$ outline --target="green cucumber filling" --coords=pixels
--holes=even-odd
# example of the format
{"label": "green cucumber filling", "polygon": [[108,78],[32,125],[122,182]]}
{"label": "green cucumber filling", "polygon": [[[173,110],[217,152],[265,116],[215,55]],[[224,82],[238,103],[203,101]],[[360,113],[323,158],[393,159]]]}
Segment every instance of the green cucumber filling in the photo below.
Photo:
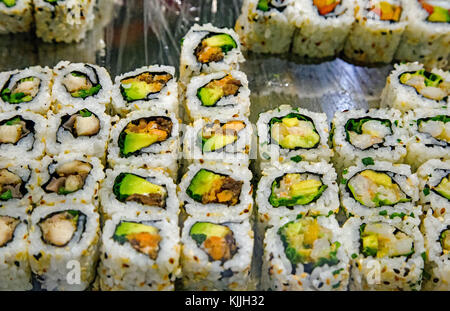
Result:
{"label": "green cucumber filling", "polygon": [[291,113],[281,118],[275,117],[270,120],[270,135],[273,141],[285,149],[295,150],[300,149],[311,149],[317,147],[320,142],[320,136],[315,127],[313,120],[306,116],[294,113]]}
{"label": "green cucumber filling", "polygon": [[247,126],[243,121],[232,120],[222,124],[217,119],[212,123],[208,124],[204,126],[200,134],[201,138],[202,152],[211,152],[219,150],[237,141],[239,133],[242,130]]}
{"label": "green cucumber filling", "polygon": [[140,74],[132,77],[128,77],[121,80],[120,85],[120,90],[124,100],[131,102],[139,100],[146,100],[150,99],[150,95],[158,93],[162,90],[173,77],[171,74],[163,72],[154,73],[148,72],[144,72]]}
{"label": "green cucumber filling", "polygon": [[450,143],[450,116],[444,115],[440,115],[436,116],[417,120],[418,130],[420,133],[424,133],[430,135],[436,140],[441,141],[445,143],[445,145]]}
{"label": "green cucumber filling", "polygon": [[191,228],[189,234],[190,236],[202,250],[206,252],[210,261],[220,261],[224,262],[232,258],[236,254],[238,249],[234,238],[233,231],[228,226],[206,222],[196,222]]}
{"label": "green cucumber filling", "polygon": [[85,136],[90,137],[96,135],[100,130],[100,121],[97,116],[87,109],[83,109],[74,114],[61,117],[61,126],[62,128],[71,132],[74,137]]}
{"label": "green cucumber filling", "polygon": [[322,181],[318,175],[306,173],[287,173],[273,181],[271,188],[271,194],[269,198],[270,204],[274,207],[284,206],[291,207],[298,205],[306,205],[318,199],[327,188],[327,185],[324,185]]}
{"label": "green cucumber filling", "polygon": [[81,234],[84,229],[86,219],[86,215],[77,210],[66,210],[68,211],[55,212],[43,219],[38,224],[42,233],[42,240],[46,243],[58,247],[64,247],[77,236],[78,239],[81,238]]}
{"label": "green cucumber filling", "polygon": [[[450,253],[450,226],[446,226],[448,227],[440,233],[439,241],[441,245],[442,250],[444,255],[446,255]],[[0,245],[1,247],[1,242]]]}
{"label": "green cucumber filling", "polygon": [[16,228],[19,224],[21,220],[8,216],[0,216],[0,248],[5,246],[14,239],[14,233]]}
{"label": "green cucumber filling", "polygon": [[400,83],[407,85],[414,88],[418,94],[426,98],[438,101],[446,101],[449,95],[450,91],[450,82],[445,80],[440,75],[426,71],[427,70],[422,69],[414,72],[406,72],[400,75],[399,78]]}
{"label": "green cucumber filling", "polygon": [[73,160],[62,164],[57,166],[54,172],[50,176],[49,180],[42,187],[46,193],[56,193],[60,195],[64,195],[72,193],[77,191],[83,188],[87,177],[92,169],[92,165],[87,162],[77,160]]}
{"label": "green cucumber filling", "polygon": [[441,179],[441,180],[436,186],[432,187],[432,190],[440,195],[445,198],[449,200],[450,200],[450,184],[449,180],[450,178],[450,174],[447,174],[446,176]]}
{"label": "green cucumber filling", "polygon": [[27,191],[26,190],[23,182],[21,178],[4,167],[3,169],[0,169],[0,201],[7,201],[11,199],[21,199]]}
{"label": "green cucumber filling", "polygon": [[369,169],[357,173],[352,177],[351,177],[347,184],[353,198],[365,206],[371,208],[386,206],[392,206],[404,202],[410,202],[411,200],[402,190],[396,182],[386,172],[379,172]]}
{"label": "green cucumber filling", "polygon": [[147,118],[141,118],[130,122],[120,134],[119,136],[118,143],[121,157],[127,157],[138,154],[141,150],[150,146],[156,143],[162,142],[168,139],[171,135],[173,124],[170,118],[166,117],[151,117]]}
{"label": "green cucumber filling", "polygon": [[159,243],[161,242],[162,238],[157,227],[149,224],[125,221],[121,221],[117,226],[112,239],[122,245],[128,243],[134,249],[139,252],[148,256],[151,260],[156,260],[159,252]]}
{"label": "green cucumber filling", "polygon": [[234,179],[229,176],[215,173],[209,170],[204,169],[200,169],[192,179],[186,191],[187,195],[194,200],[203,204],[215,203],[224,204],[229,206],[233,206],[239,203],[239,199],[242,188],[243,182]]}
{"label": "green cucumber filling", "polygon": [[167,192],[164,186],[155,184],[149,181],[145,178],[131,173],[120,173],[115,179],[113,187],[113,192],[118,200],[122,202],[133,201],[145,205],[163,207],[165,207]]}
{"label": "green cucumber filling", "polygon": [[383,223],[365,223],[360,226],[360,252],[366,257],[371,256],[375,258],[408,256],[414,253],[414,239],[391,225]]}
{"label": "green cucumber filling", "polygon": [[378,119],[372,118],[366,117],[368,118],[353,119],[349,119],[345,125],[346,140],[354,146],[359,149],[364,150],[377,145],[384,143],[386,136],[392,135],[392,126],[391,121],[384,119]]}
{"label": "green cucumber filling", "polygon": [[13,85],[12,86],[8,86],[3,89],[0,94],[2,100],[11,104],[19,104],[28,102],[32,101],[37,94],[38,94],[41,81],[38,77],[30,77],[22,78]]}
{"label": "green cucumber filling", "polygon": [[62,83],[65,87],[72,97],[85,99],[86,98],[98,94],[102,88],[101,84],[98,83],[98,78],[93,68],[89,66],[86,66],[91,74],[85,73],[78,71],[73,71],[65,75],[62,81]]}
{"label": "green cucumber filling", "polygon": [[197,90],[197,96],[200,100],[202,105],[206,107],[211,107],[216,106],[219,101],[223,98],[229,96],[234,96],[238,93],[239,89],[242,85],[240,81],[234,78],[230,75],[226,75],[226,76],[220,79],[210,81],[209,83],[202,87]]}
{"label": "green cucumber filling", "polygon": [[341,244],[333,239],[333,231],[319,224],[317,218],[309,217],[304,217],[287,223],[278,229],[278,234],[283,244],[286,256],[294,268],[299,264],[303,264],[306,272],[310,273],[312,271],[311,267],[308,269],[305,268],[310,266],[313,268],[322,266],[326,264],[330,266],[338,265],[339,261],[336,255]]}
{"label": "green cucumber filling", "polygon": [[233,49],[237,48],[237,44],[235,40],[229,35],[224,33],[211,33],[204,37],[196,48],[194,53],[199,63],[206,64],[212,62],[218,62],[224,59],[226,54]]}
{"label": "green cucumber filling", "polygon": [[395,22],[399,22],[401,17],[402,11],[402,7],[400,1],[396,0],[391,0],[387,1],[369,1],[367,9],[368,11],[367,16],[368,18],[383,21]]}
{"label": "green cucumber filling", "polygon": [[21,116],[16,116],[10,119],[1,121],[0,124],[0,144],[15,144],[19,142],[23,138],[29,135],[34,133],[34,122],[32,121],[23,119]]}
{"label": "green cucumber filling", "polygon": [[421,4],[423,9],[428,13],[428,16],[426,20],[430,22],[443,23],[450,23],[450,10],[448,6],[446,8],[441,6],[435,5],[430,1],[422,0],[418,0]]}

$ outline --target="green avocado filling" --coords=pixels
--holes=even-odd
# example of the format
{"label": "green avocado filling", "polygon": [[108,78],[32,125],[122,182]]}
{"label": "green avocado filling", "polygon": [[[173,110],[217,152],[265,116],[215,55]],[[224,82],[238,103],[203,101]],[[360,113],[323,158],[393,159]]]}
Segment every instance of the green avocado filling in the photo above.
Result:
{"label": "green avocado filling", "polygon": [[164,72],[152,73],[148,72],[144,72],[134,77],[129,77],[122,79],[120,85],[121,93],[124,99],[129,102],[148,99],[148,96],[152,94],[159,93],[173,77],[172,75]]}
{"label": "green avocado filling", "polygon": [[261,11],[266,12],[269,10],[269,4],[270,0],[259,0],[257,5],[257,9]]}
{"label": "green avocado filling", "polygon": [[441,245],[443,252],[445,255],[450,253],[450,230],[448,226],[447,225],[447,229],[442,231],[440,235],[439,241]]}
{"label": "green avocado filling", "polygon": [[432,22],[445,23],[449,23],[450,21],[450,10],[446,8],[437,6],[431,4],[426,1],[421,1],[421,3],[422,7],[426,10],[428,14],[427,21]]}
{"label": "green avocado filling", "polygon": [[126,221],[122,221],[117,226],[112,239],[122,245],[126,243],[130,243],[131,247],[139,252],[149,256],[153,261],[157,258],[159,250],[159,244],[161,240],[161,237],[159,233],[159,229],[151,225],[141,223]]}
{"label": "green avocado filling", "polygon": [[375,258],[391,257],[408,256],[414,253],[414,240],[403,232],[390,225],[383,223],[365,223],[360,226],[360,251],[366,257],[371,256]]}
{"label": "green avocado filling", "polygon": [[338,241],[332,242],[333,234],[331,230],[319,224],[317,218],[310,217],[306,217],[287,223],[278,229],[278,234],[283,244],[287,259],[295,266],[300,263],[305,264],[312,263],[314,267],[319,267],[327,264],[332,267],[340,262],[336,255],[341,244]]}
{"label": "green avocado filling", "polygon": [[210,260],[215,261],[220,260],[224,262],[232,258],[237,251],[236,242],[233,235],[233,231],[227,226],[208,222],[196,222],[191,228],[189,234],[199,247],[201,247],[208,255]]}
{"label": "green avocado filling", "polygon": [[118,200],[122,202],[131,201],[135,201],[142,204],[162,207],[165,205],[166,191],[163,186],[152,183],[140,176],[129,173],[120,173],[115,179],[113,187],[113,192]]}
{"label": "green avocado filling", "polygon": [[230,74],[220,79],[213,80],[197,90],[197,96],[200,100],[203,106],[208,107],[212,107],[216,105],[222,98],[229,96],[234,96],[238,93],[239,89],[242,85],[241,80],[234,79]]}
{"label": "green avocado filling", "polygon": [[230,51],[235,48],[237,48],[237,44],[233,38],[229,35],[224,33],[211,33],[202,40],[196,48],[194,54],[196,55],[198,62],[205,64],[211,62],[217,62],[223,60],[224,56]]}
{"label": "green avocado filling", "polygon": [[324,185],[318,176],[312,174],[288,173],[274,180],[271,187],[271,194],[269,198],[270,204],[274,207],[278,207],[283,206],[290,207],[298,205],[306,205],[318,199],[327,188],[327,185]]}
{"label": "green avocado filling", "polygon": [[449,200],[450,200],[450,184],[449,180],[450,178],[450,174],[447,174],[447,176],[443,178],[437,186],[433,187],[433,190],[439,194],[440,195]]}
{"label": "green avocado filling", "polygon": [[201,138],[202,150],[204,152],[211,152],[219,150],[230,144],[234,143],[238,138],[238,133],[247,126],[243,121],[232,120],[221,125],[220,122],[216,122],[206,125],[202,130],[200,134]]}
{"label": "green avocado filling", "polygon": [[2,0],[3,3],[8,7],[12,7],[16,5],[16,0]]}
{"label": "green avocado filling", "polygon": [[317,147],[320,141],[320,136],[315,127],[313,120],[306,116],[295,113],[291,113],[281,118],[275,117],[271,119],[269,125],[271,138],[284,149],[289,149],[293,150],[300,149],[311,149]]}
{"label": "green avocado filling", "polygon": [[387,173],[374,171],[374,170],[367,169],[356,174],[348,181],[347,186],[351,193],[354,199],[361,203],[363,205],[372,208],[384,206],[391,206],[405,202],[410,202],[412,199],[405,194],[398,185]]}

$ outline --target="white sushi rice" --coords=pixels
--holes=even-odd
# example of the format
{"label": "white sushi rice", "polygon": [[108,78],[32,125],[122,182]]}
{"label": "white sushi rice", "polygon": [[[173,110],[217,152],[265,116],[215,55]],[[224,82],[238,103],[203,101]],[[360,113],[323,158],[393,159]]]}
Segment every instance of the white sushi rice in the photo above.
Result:
{"label": "white sushi rice", "polygon": [[[259,153],[262,162],[268,162],[272,164],[276,162],[289,162],[295,157],[300,156],[302,160],[307,161],[318,162],[322,160],[329,161],[333,154],[333,151],[328,147],[329,128],[326,114],[313,112],[300,108],[293,108],[288,105],[281,105],[277,109],[268,111],[260,114],[257,124]],[[312,119],[316,130],[320,137],[320,140],[316,148],[306,149],[291,150],[282,148],[277,144],[272,142],[270,131],[270,120],[275,117],[281,118],[291,113],[294,113],[306,116]]]}
{"label": "white sushi rice", "polygon": [[[220,162],[248,167],[252,152],[253,123],[252,125],[246,117],[227,117],[220,114],[210,119],[197,119],[192,126],[187,126],[185,131],[183,147],[183,153],[184,159],[190,162]],[[237,140],[217,150],[203,152],[201,136],[203,127],[217,123],[223,124],[235,121],[245,122],[245,127],[237,133]]]}
{"label": "white sushi rice", "polygon": [[[371,18],[368,9],[375,3],[382,2],[379,0],[355,0],[355,21],[345,44],[343,52],[346,58],[358,63],[367,63],[371,64],[378,63],[390,63],[393,59],[406,25],[405,19],[407,14],[402,13],[398,22],[378,20]],[[404,0],[390,0],[389,3],[401,6],[404,11]]]}
{"label": "white sushi rice", "polygon": [[338,16],[323,17],[319,13],[317,7],[313,4],[313,0],[296,0],[294,9],[289,12],[291,23],[296,26],[292,47],[292,52],[307,58],[319,58],[332,57],[339,54],[344,47],[344,44],[354,21],[354,4],[353,0],[342,0],[335,10]]}
{"label": "white sushi rice", "polygon": [[0,113],[0,123],[17,117],[21,117],[26,121],[30,121],[34,122],[33,127],[35,129],[20,139],[16,144],[8,143],[0,143],[0,157],[4,159],[39,159],[43,156],[45,147],[45,139],[47,127],[47,120],[43,117],[41,115],[26,111],[21,112],[9,111],[11,112]]}
{"label": "white sushi rice", "polygon": [[0,73],[0,92],[7,88],[12,89],[19,80],[30,77],[35,77],[41,80],[40,81],[38,92],[34,98],[30,101],[17,104],[12,104],[4,100],[0,95],[0,111],[6,112],[9,111],[30,111],[42,114],[46,114],[50,107],[52,98],[51,95],[53,76],[52,70],[47,67],[36,66],[30,67],[20,70],[14,70]]}
{"label": "white sushi rice", "polygon": [[36,27],[36,36],[47,42],[66,42],[64,43],[78,42],[86,37],[86,32],[93,27],[95,17],[94,10],[95,0],[72,0],[56,1],[55,5],[44,0],[34,0]]}
{"label": "white sushi rice", "polygon": [[435,218],[430,209],[423,221],[422,230],[424,237],[426,252],[425,270],[426,272],[424,277],[423,290],[428,291],[432,290],[437,291],[450,291],[450,254],[444,254],[442,246],[440,242],[440,236],[443,231],[450,229],[450,217],[448,214],[443,217]]}
{"label": "white sushi rice", "polygon": [[[273,226],[266,231],[264,241],[264,251],[261,283],[264,290],[285,291],[340,291],[347,290],[349,279],[349,257],[342,246],[338,248],[336,256],[339,261],[337,265],[331,266],[327,264],[314,268],[311,273],[306,273],[303,263],[298,263],[295,267],[295,273],[293,273],[293,267],[285,252],[285,248],[278,232],[279,228],[289,222],[295,221],[296,216],[278,219]],[[341,228],[333,215],[331,216],[320,216],[316,218],[319,225],[331,230],[332,235],[331,243],[339,242],[341,245],[343,242]]]}
{"label": "white sushi rice", "polygon": [[[397,64],[393,67],[395,68],[387,78],[386,85],[381,94],[381,101],[380,108],[389,107],[397,109],[403,112],[406,112],[410,110],[419,108],[434,109],[442,108],[443,106],[447,107],[448,103],[448,99],[439,101],[426,97],[418,93],[414,87],[402,84],[399,79],[403,73],[413,72],[424,69],[423,65],[416,62],[415,63]],[[430,72],[438,75],[442,77],[446,83],[450,83],[450,73],[439,69],[432,69]]]}
{"label": "white sushi rice", "polygon": [[[177,219],[180,209],[180,205],[176,191],[176,186],[171,178],[160,169],[134,169],[127,166],[117,166],[112,169],[108,169],[106,172],[106,179],[102,182],[100,192],[99,190],[102,210],[106,218],[110,218],[114,214],[126,211],[131,215],[131,211],[133,211],[135,216],[149,214],[173,219]],[[149,206],[133,201],[129,201],[123,202],[119,201],[113,191],[115,180],[120,173],[131,173],[146,179],[152,183],[158,185],[163,186],[167,192],[167,196],[165,200],[165,207],[161,208],[157,206]]]}
{"label": "white sushi rice", "polygon": [[275,54],[289,52],[295,28],[294,24],[289,21],[289,14],[294,8],[295,0],[289,0],[283,1],[275,0],[267,1],[277,8],[269,8],[267,12],[262,11],[257,8],[259,0],[245,0],[242,5],[241,14],[238,18],[235,25],[235,31],[239,34],[243,48],[257,53],[270,53]]}
{"label": "white sushi rice", "polygon": [[[95,157],[85,156],[79,153],[71,153],[69,154],[62,154],[52,157],[46,156],[38,163],[33,167],[33,171],[31,176],[30,185],[33,203],[40,205],[47,205],[51,206],[57,203],[62,203],[73,204],[77,203],[86,204],[91,203],[96,206],[98,206],[98,197],[99,183],[104,177],[103,166],[99,159]],[[74,192],[66,194],[59,194],[55,192],[51,192],[47,193],[42,187],[49,181],[56,168],[64,164],[77,160],[91,164],[92,168],[85,180],[82,188]]]}
{"label": "white sushi rice", "polygon": [[[98,256],[98,244],[100,232],[99,216],[95,211],[94,205],[86,204],[63,203],[52,206],[44,206],[36,208],[31,216],[31,220],[29,228],[29,245],[28,252],[32,271],[36,276],[41,288],[46,290],[71,291],[81,291],[86,290],[93,281],[95,274],[95,269]],[[76,210],[86,215],[86,222],[82,232],[76,232],[70,242],[65,247],[58,247],[44,242],[41,229],[38,223],[50,215],[57,212],[67,211],[68,210]]]}
{"label": "white sushi rice", "polygon": [[[175,68],[171,66],[165,66],[153,65],[151,66],[145,66],[130,72],[125,73],[116,77],[112,92],[112,104],[114,111],[124,117],[125,117],[127,113],[137,110],[150,110],[155,108],[162,109],[178,114],[178,87],[175,75]],[[121,81],[125,79],[133,77],[146,72],[153,74],[169,74],[173,76],[162,89],[160,92],[154,94],[150,94],[146,100],[138,100],[128,103],[121,93]]]}
{"label": "white sushi rice", "polygon": [[[444,140],[439,140],[430,135],[431,132],[419,132],[417,120],[425,118],[429,118],[441,115],[450,116],[450,109],[418,109],[405,115],[405,120],[404,122],[408,129],[410,134],[410,138],[407,144],[408,153],[405,161],[415,169],[430,159],[450,159],[450,155],[448,143]],[[445,124],[447,129],[450,125],[448,122]],[[431,126],[429,129],[435,130]]]}
{"label": "white sushi rice", "polygon": [[[55,75],[52,91],[54,105],[53,109],[57,112],[64,107],[80,107],[81,110],[85,104],[89,104],[95,106],[95,105],[104,109],[108,108],[111,102],[112,81],[108,72],[105,68],[93,64],[77,63],[72,63],[68,61],[61,61],[53,68]],[[76,98],[71,95],[63,84],[63,80],[65,76],[70,74],[75,71],[86,74],[93,83],[97,83],[101,85],[101,88],[97,94],[84,98]]]}
{"label": "white sushi rice", "polygon": [[[375,217],[370,220],[362,220],[357,217],[352,217],[343,225],[343,245],[351,259],[351,276],[349,289],[352,291],[373,290],[420,290],[422,281],[422,273],[424,266],[423,256],[425,252],[423,237],[416,225],[413,225],[398,218],[390,220],[382,217]],[[413,239],[414,253],[407,257],[404,256],[375,258],[372,256],[365,257],[360,250],[360,226],[364,223],[375,223],[377,222],[385,223],[395,227]]]}
{"label": "white sushi rice", "polygon": [[[214,27],[212,24],[206,24],[202,25],[194,24],[184,37],[181,49],[180,62],[180,82],[186,86],[191,77],[204,73],[210,73],[220,71],[224,71],[239,70],[239,64],[245,61],[241,51],[239,36],[231,29]],[[194,53],[197,46],[201,43],[202,39],[210,33],[221,33],[230,35],[236,43],[237,47],[228,52],[224,57],[224,59],[220,61],[211,62],[207,64],[202,64],[198,62]]]}
{"label": "white sushi rice", "polygon": [[[236,291],[255,290],[256,284],[250,273],[251,269],[254,239],[254,235],[249,221],[243,221],[239,222],[226,220],[213,220],[207,217],[189,217],[184,223],[181,240],[183,245],[182,250],[181,262],[183,273],[182,279],[183,289],[187,290],[202,291],[213,291],[217,290]],[[208,255],[189,234],[192,226],[199,221],[202,222],[209,222],[227,226],[233,233],[237,248],[237,253],[228,260],[223,263],[219,260],[210,260]],[[227,275],[231,274],[231,276],[224,276],[223,273]]]}
{"label": "white sushi rice", "polygon": [[[211,119],[218,116],[227,116],[229,117],[238,115],[242,117],[244,116],[248,117],[250,113],[250,91],[248,87],[248,81],[245,73],[237,70],[233,70],[229,72],[222,71],[198,76],[192,78],[187,86],[185,102],[186,110],[191,120],[195,120],[199,118],[209,118]],[[238,90],[237,95],[231,96],[233,95],[221,97],[215,105],[210,107],[202,105],[202,103],[198,95],[198,90],[206,85],[211,81],[221,79],[228,75],[231,75],[235,79],[240,81],[242,85]]]}
{"label": "white sushi rice", "polygon": [[32,4],[33,0],[16,0],[14,6],[10,7],[6,6],[5,2],[0,2],[0,34],[2,34],[28,32],[31,28],[34,21],[33,16]]}
{"label": "white sushi rice", "polygon": [[96,105],[84,105],[82,109],[87,109],[97,117],[99,121],[99,129],[98,133],[92,136],[81,136],[75,137],[69,130],[62,128],[62,117],[69,116],[76,114],[80,111],[79,107],[64,107],[58,113],[48,112],[48,126],[46,138],[46,151],[48,155],[69,154],[67,153],[77,152],[85,155],[94,156],[100,158],[104,158],[111,125],[111,117],[104,113],[104,109]]}
{"label": "white sushi rice", "polygon": [[[158,216],[144,215],[136,217],[132,211],[115,214],[112,219],[107,220],[103,229],[100,263],[98,270],[101,290],[108,291],[112,290],[139,291],[169,291],[174,290],[174,282],[176,278],[180,276],[181,269],[179,266],[179,261],[181,249],[180,242],[179,229],[176,222]],[[147,223],[158,228],[161,239],[159,243],[159,250],[156,260],[151,259],[148,255],[141,253],[136,250],[128,243],[120,244],[113,239],[114,234],[117,226],[121,221],[128,221],[142,223]]]}
{"label": "white sushi rice", "polygon": [[[215,219],[235,221],[247,219],[251,216],[253,207],[253,188],[250,182],[252,178],[252,173],[248,168],[229,165],[221,163],[205,163],[203,164],[193,164],[189,166],[187,171],[178,185],[178,197],[187,214],[196,218],[203,217]],[[192,199],[186,192],[193,178],[202,168],[213,172],[217,174],[228,176],[237,181],[243,182],[238,202],[236,205],[228,206],[226,204],[214,203],[203,204]]]}
{"label": "white sushi rice", "polygon": [[23,291],[32,289],[31,278],[31,271],[28,259],[28,232],[26,223],[27,217],[21,210],[6,210],[0,208],[0,217],[5,216],[12,217],[21,221],[15,229],[12,240],[2,247],[0,247],[0,291]]}
{"label": "white sushi rice", "polygon": [[450,215],[450,204],[449,199],[439,194],[432,189],[439,184],[442,179],[446,177],[450,172],[450,160],[430,159],[418,168],[417,175],[420,182],[419,190],[420,198],[420,202],[425,210],[430,209],[433,211],[434,215],[442,216],[448,214]]}
{"label": "white sushi rice", "polygon": [[[341,112],[336,112],[332,122],[332,144],[334,152],[334,161],[337,169],[340,173],[345,168],[353,165],[365,158],[369,158],[396,163],[401,163],[406,155],[406,143],[408,139],[408,132],[404,127],[401,114],[398,110],[392,109],[372,109],[368,110],[352,110]],[[383,137],[383,142],[376,144],[365,149],[361,149],[355,146],[347,139],[347,135],[345,127],[347,123],[351,119],[360,119],[365,117],[381,120],[387,120],[391,122],[391,133]],[[361,143],[371,138],[362,136]]]}
{"label": "white sushi rice", "polygon": [[[155,110],[151,111],[135,111],[128,114],[127,117],[122,119],[113,126],[110,133],[110,138],[108,146],[108,162],[111,167],[118,165],[125,165],[137,168],[164,168],[172,178],[176,178],[177,174],[177,161],[180,151],[180,140],[179,136],[180,130],[180,122],[176,117],[174,113],[169,113],[163,110]],[[167,117],[172,121],[172,131],[166,140],[149,146],[140,150],[139,154],[123,157],[120,154],[120,149],[118,142],[120,134],[130,122],[141,118],[158,117],[156,116]]]}

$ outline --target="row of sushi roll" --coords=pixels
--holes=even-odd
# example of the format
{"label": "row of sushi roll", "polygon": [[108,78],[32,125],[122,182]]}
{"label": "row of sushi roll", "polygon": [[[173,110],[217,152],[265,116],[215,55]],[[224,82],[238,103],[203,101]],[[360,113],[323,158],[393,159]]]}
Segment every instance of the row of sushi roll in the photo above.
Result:
{"label": "row of sushi roll", "polygon": [[86,36],[87,32],[93,28],[96,13],[99,19],[95,21],[103,24],[110,19],[113,13],[114,1],[108,0],[2,0],[0,3],[0,34],[17,33],[29,32],[33,30],[37,36],[45,42],[63,42],[68,43],[82,41]]}
{"label": "row of sushi roll", "polygon": [[188,290],[250,290],[257,288],[252,273],[254,238],[252,217],[253,209],[252,173],[249,169],[253,136],[253,128],[248,119],[250,111],[250,92],[246,75],[239,70],[239,63],[244,61],[240,48],[239,38],[233,30],[215,27],[208,24],[193,26],[182,40],[182,48],[180,58],[180,79],[184,105],[190,125],[186,126],[183,144],[183,156],[187,169],[179,184],[179,199],[183,206],[183,226],[181,240],[183,247],[181,258],[182,274],[182,288]]}
{"label": "row of sushi roll", "polygon": [[448,63],[450,48],[450,6],[447,0],[244,0],[241,13],[234,28],[241,38],[243,46],[247,49],[259,53],[285,53],[290,52],[305,58],[319,59],[342,55],[346,59],[359,64],[389,63],[393,61],[418,61],[429,67],[445,67]]}

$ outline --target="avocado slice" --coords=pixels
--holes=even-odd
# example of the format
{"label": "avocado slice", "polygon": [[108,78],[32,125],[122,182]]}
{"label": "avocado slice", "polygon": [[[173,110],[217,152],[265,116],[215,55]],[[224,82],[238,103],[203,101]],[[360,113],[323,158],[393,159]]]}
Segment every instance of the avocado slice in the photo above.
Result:
{"label": "avocado slice", "polygon": [[222,33],[218,33],[220,34],[215,34],[211,36],[210,36],[203,40],[203,43],[210,47],[220,47],[223,52],[226,53],[231,50],[237,47],[237,45],[235,41],[230,35]]}
{"label": "avocado slice", "polygon": [[257,5],[257,9],[261,11],[266,12],[269,10],[269,1],[271,0],[259,0]]}
{"label": "avocado slice", "polygon": [[159,251],[159,242],[161,241],[161,237],[159,234],[159,229],[151,225],[146,224],[142,223],[138,223],[129,221],[122,221],[116,228],[113,236],[113,240],[117,241],[119,244],[123,244],[127,242],[137,251],[150,257],[149,258],[154,260],[157,258]]}
{"label": "avocado slice", "polygon": [[237,136],[233,135],[214,135],[203,143],[203,147],[202,148],[203,152],[210,152],[218,150],[224,147],[229,144],[233,143],[237,140]]}
{"label": "avocado slice", "polygon": [[225,238],[228,234],[232,233],[231,229],[224,225],[215,224],[207,222],[197,222],[191,227],[189,235],[196,241],[198,245],[202,244],[206,239],[212,237],[216,237]]}
{"label": "avocado slice", "polygon": [[135,194],[147,195],[150,194],[159,194],[163,196],[166,194],[163,187],[159,185],[154,184],[148,181],[144,178],[130,173],[122,173],[117,176],[113,187],[113,191],[119,201],[124,201],[129,196]]}
{"label": "avocado slice", "polygon": [[215,173],[211,171],[204,169],[200,169],[197,173],[193,178],[189,186],[186,191],[189,196],[196,201],[201,202],[204,194],[208,193],[211,189],[215,181],[221,178],[221,175]]}
{"label": "avocado slice", "polygon": [[279,143],[282,148],[290,149],[303,148],[311,148],[315,146],[319,141],[320,140],[320,136],[316,133],[311,131],[310,135],[306,136],[302,136],[292,135],[290,134],[284,137]]}
{"label": "avocado slice", "polygon": [[204,87],[200,88],[197,93],[197,95],[201,102],[203,106],[210,107],[214,106],[224,95],[223,89],[221,87],[214,85],[215,86]]}
{"label": "avocado slice", "polygon": [[151,86],[147,83],[144,81],[141,81],[137,80],[127,84],[121,84],[122,90],[122,94],[125,98],[125,100],[130,101],[145,99],[147,96],[151,91]]}
{"label": "avocado slice", "polygon": [[3,3],[8,7],[12,7],[16,5],[16,0],[2,0]]}
{"label": "avocado slice", "polygon": [[450,230],[447,226],[447,229],[441,232],[440,239],[441,246],[445,254],[450,252]]}
{"label": "avocado slice", "polygon": [[429,15],[428,20],[428,21],[433,22],[446,22],[446,23],[450,22],[450,15],[449,10],[441,7],[435,6],[433,8],[433,13]]}
{"label": "avocado slice", "polygon": [[125,133],[125,137],[123,143],[123,148],[121,148],[121,153],[125,156],[126,156],[139,150],[147,147],[153,144],[158,141],[158,136],[154,134],[142,133],[136,133],[132,132],[130,133]]}
{"label": "avocado slice", "polygon": [[279,178],[272,183],[271,192],[269,199],[269,201],[273,207],[278,207],[283,206],[290,207],[298,205],[306,205],[318,199],[327,188],[328,186],[323,184],[320,180],[312,179],[304,180],[292,185],[288,191],[289,197],[279,197],[275,194],[275,190],[280,187],[280,182],[283,177]]}
{"label": "avocado slice", "polygon": [[371,256],[376,257],[378,250],[379,247],[378,242],[378,238],[376,234],[370,234],[363,237],[362,238],[362,251],[365,256]]}
{"label": "avocado slice", "polygon": [[434,189],[437,193],[449,200],[450,200],[450,185],[449,178],[450,180],[450,175],[445,176],[441,181]]}
{"label": "avocado slice", "polygon": [[159,230],[155,227],[153,226],[140,223],[130,222],[123,221],[117,226],[114,234],[113,239],[122,243],[120,244],[123,244],[124,240],[128,235],[132,234],[141,233],[158,234]]}

